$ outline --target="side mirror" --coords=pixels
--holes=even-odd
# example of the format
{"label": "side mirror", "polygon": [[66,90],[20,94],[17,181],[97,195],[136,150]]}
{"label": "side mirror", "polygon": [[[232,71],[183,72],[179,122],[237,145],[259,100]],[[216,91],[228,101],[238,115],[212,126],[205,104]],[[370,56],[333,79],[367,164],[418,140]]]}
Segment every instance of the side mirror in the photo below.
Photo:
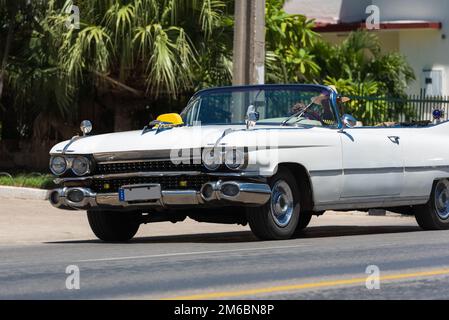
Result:
{"label": "side mirror", "polygon": [[80,125],[80,129],[83,135],[84,136],[88,135],[92,130],[93,129],[93,125],[92,125],[91,121],[87,120],[83,120]]}
{"label": "side mirror", "polygon": [[247,128],[248,129],[255,126],[257,122],[260,118],[260,116],[259,112],[256,111],[256,107],[254,105],[250,105],[247,110],[246,120],[246,124]]}
{"label": "side mirror", "polygon": [[341,121],[343,125],[343,129],[346,128],[352,128],[356,126],[357,125],[357,121],[353,116],[348,114],[344,114],[341,119]]}

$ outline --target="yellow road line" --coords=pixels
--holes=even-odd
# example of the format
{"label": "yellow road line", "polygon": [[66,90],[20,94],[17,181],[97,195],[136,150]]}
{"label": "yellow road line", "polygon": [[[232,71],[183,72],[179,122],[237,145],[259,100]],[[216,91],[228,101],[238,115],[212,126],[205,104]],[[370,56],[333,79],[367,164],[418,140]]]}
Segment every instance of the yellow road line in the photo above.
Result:
{"label": "yellow road line", "polygon": [[[164,299],[165,300],[203,300],[212,299],[229,298],[245,296],[249,296],[261,294],[276,293],[287,291],[318,288],[325,287],[330,287],[342,285],[361,284],[366,282],[368,275],[367,277],[326,281],[311,283],[278,286],[241,290],[231,291],[215,292],[177,297]],[[380,281],[394,280],[407,279],[421,277],[425,277],[449,274],[449,269],[438,269],[440,270],[435,270],[411,273],[397,274],[388,275],[379,277]]]}

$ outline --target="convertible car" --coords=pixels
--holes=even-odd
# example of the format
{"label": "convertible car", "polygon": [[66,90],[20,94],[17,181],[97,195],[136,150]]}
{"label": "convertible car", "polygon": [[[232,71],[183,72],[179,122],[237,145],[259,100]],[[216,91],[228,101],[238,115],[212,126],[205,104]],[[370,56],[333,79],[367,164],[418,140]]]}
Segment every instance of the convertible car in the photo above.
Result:
{"label": "convertible car", "polygon": [[164,221],[181,222],[188,217],[197,221],[249,225],[255,236],[265,240],[288,239],[307,227],[313,215],[321,215],[327,210],[367,210],[371,208],[385,208],[391,211],[415,216],[419,225],[426,230],[449,229],[449,122],[422,127],[405,126],[385,127],[357,127],[355,118],[344,113],[344,99],[333,88],[317,85],[261,85],[206,89],[195,94],[181,114],[164,114],[141,130],[91,136],[92,124],[84,120],[81,126],[83,134],[54,146],[50,152],[50,168],[61,188],[51,191],[50,202],[57,208],[68,210],[86,210],[89,223],[96,236],[105,241],[126,241],[133,238],[141,224]]}

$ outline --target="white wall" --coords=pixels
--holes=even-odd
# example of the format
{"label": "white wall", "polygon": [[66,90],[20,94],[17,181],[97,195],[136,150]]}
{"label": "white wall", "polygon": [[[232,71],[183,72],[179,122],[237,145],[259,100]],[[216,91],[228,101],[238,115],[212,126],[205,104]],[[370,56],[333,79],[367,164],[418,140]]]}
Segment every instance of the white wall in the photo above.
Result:
{"label": "white wall", "polygon": [[315,18],[320,21],[329,22],[357,22],[366,19],[365,10],[367,6],[371,3],[371,0],[287,0],[284,8],[288,13],[295,14],[301,14]]}
{"label": "white wall", "polygon": [[449,1],[445,0],[372,0],[372,4],[377,5],[380,9],[381,19],[382,21],[401,20],[440,20],[447,19],[449,15]]}
{"label": "white wall", "polygon": [[[379,36],[385,51],[398,51],[405,55],[415,72],[417,79],[410,87],[408,92],[412,94],[418,94],[423,86],[424,78],[423,69],[443,69],[443,95],[449,95],[449,0],[288,0],[284,8],[291,13],[299,13],[321,21],[346,22],[361,21],[366,19],[365,8],[372,3],[380,8],[381,21],[414,20],[422,20],[442,23],[442,30],[411,30],[389,31],[379,31]],[[344,34],[330,33],[322,36],[334,44],[341,41]],[[444,34],[447,39],[442,39]]]}
{"label": "white wall", "polygon": [[[442,30],[401,30],[399,33],[399,51],[406,56],[407,59],[414,69],[417,80],[409,88],[409,93],[418,93],[423,86],[424,80],[423,69],[439,69],[443,70],[443,95],[449,95],[449,0],[373,0],[373,4],[379,6],[382,21],[406,20],[421,20],[438,22],[442,22]],[[447,39],[442,39],[444,34]]]}
{"label": "white wall", "polygon": [[448,19],[449,15],[449,0],[286,0],[285,9],[288,13],[297,13],[316,18],[318,20],[333,22],[356,22],[365,20],[367,16],[365,12],[367,6],[372,4],[376,5],[381,9],[381,21],[402,20],[433,20],[437,19],[442,20]]}
{"label": "white wall", "polygon": [[443,89],[442,95],[449,95],[449,39],[442,40],[441,36],[441,32],[434,30],[417,30],[401,31],[399,39],[400,52],[406,56],[407,60],[414,69],[417,80],[409,88],[409,93],[418,93],[423,86],[425,78],[423,72],[424,69],[435,69],[443,71]]}

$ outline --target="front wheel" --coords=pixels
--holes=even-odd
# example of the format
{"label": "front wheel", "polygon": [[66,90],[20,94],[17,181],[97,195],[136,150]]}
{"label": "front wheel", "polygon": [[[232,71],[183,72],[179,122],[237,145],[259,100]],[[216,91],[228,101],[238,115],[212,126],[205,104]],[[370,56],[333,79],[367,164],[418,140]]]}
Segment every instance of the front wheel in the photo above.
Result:
{"label": "front wheel", "polygon": [[289,170],[282,168],[278,172],[274,177],[270,179],[269,183],[272,190],[271,197],[268,203],[261,207],[247,209],[247,219],[253,233],[261,240],[280,240],[289,239],[294,235],[298,225],[300,214],[300,191],[297,183],[292,174]]}
{"label": "front wheel", "polygon": [[430,199],[427,204],[419,206],[414,207],[415,217],[420,227],[425,230],[449,230],[449,180],[445,179],[439,181],[434,184],[431,195]]}
{"label": "front wheel", "polygon": [[304,228],[305,230],[310,223],[312,218],[312,212],[301,211],[299,217],[298,225],[297,226],[295,231],[295,235],[298,236],[303,234]]}
{"label": "front wheel", "polygon": [[141,214],[133,212],[98,211],[88,211],[87,214],[90,226],[95,235],[101,240],[108,242],[125,242],[130,240],[134,237],[138,230],[141,222]]}

